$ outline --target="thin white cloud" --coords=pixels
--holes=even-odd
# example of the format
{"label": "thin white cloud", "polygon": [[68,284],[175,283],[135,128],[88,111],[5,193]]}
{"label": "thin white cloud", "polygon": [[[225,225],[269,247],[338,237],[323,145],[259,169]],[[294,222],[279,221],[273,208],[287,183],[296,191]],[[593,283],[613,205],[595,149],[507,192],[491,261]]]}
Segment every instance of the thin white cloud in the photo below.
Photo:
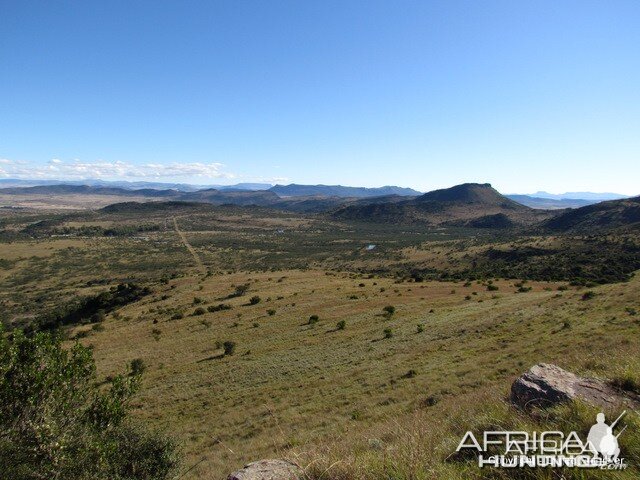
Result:
{"label": "thin white cloud", "polygon": [[26,162],[19,162],[6,159],[0,159],[0,176],[21,179],[51,179],[72,180],[95,179],[155,179],[185,177],[204,179],[229,179],[238,178],[232,173],[223,171],[224,164],[218,163],[177,163],[165,164],[159,163],[135,164],[119,161],[104,161],[86,162],[78,160],[67,162],[57,159],[53,159],[44,165],[32,165]]}

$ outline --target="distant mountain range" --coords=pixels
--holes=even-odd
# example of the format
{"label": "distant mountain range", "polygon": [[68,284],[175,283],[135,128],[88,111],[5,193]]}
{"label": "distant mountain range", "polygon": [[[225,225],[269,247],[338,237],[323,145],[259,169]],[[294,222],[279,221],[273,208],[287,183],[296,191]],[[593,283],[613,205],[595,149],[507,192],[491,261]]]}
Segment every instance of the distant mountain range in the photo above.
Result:
{"label": "distant mountain range", "polygon": [[356,197],[360,198],[384,196],[388,195],[411,196],[416,196],[422,193],[413,189],[394,186],[385,186],[376,188],[356,187],[352,187],[337,185],[307,185],[291,184],[289,185],[276,185],[269,190],[282,197],[310,196],[339,197]]}
{"label": "distant mountain range", "polygon": [[[114,205],[113,208],[144,210],[152,205],[144,206],[138,200],[156,202],[154,208],[166,204],[174,208],[184,208],[179,205],[220,205],[259,206],[294,212],[323,214],[337,220],[379,223],[413,223],[480,228],[504,229],[514,227],[539,228],[554,232],[588,232],[593,229],[609,229],[640,228],[640,197],[614,200],[597,203],[593,200],[552,199],[519,195],[503,196],[489,184],[467,183],[448,188],[436,190],[419,195],[401,195],[413,190],[396,187],[383,187],[376,189],[320,185],[310,186],[301,185],[277,186],[268,189],[250,190],[239,188],[216,189],[212,188],[189,191],[147,188],[136,189],[99,185],[95,186],[61,184],[6,188],[0,189],[0,195],[39,195],[54,196],[73,195],[131,197],[133,201]],[[570,205],[578,208],[562,208]]]}
{"label": "distant mountain range", "polygon": [[528,196],[540,198],[552,199],[554,200],[571,199],[573,200],[578,199],[598,201],[614,200],[618,199],[629,198],[629,196],[615,193],[610,193],[606,192],[604,193],[582,192],[569,192],[561,194],[551,194],[543,191],[539,191]]}
{"label": "distant mountain range", "polygon": [[[269,190],[281,197],[331,197],[354,198],[371,198],[391,195],[406,196],[418,196],[423,193],[411,188],[388,186],[373,188],[336,185],[302,185],[298,184],[280,185],[274,185],[267,183],[240,183],[232,185],[198,185],[178,183],[149,182],[109,181],[93,179],[70,181],[72,180],[0,179],[0,188],[66,185],[104,187],[113,187],[129,190],[141,190],[145,189],[162,190],[176,190],[180,192],[195,192],[205,190],[232,191],[258,191]],[[534,208],[548,209],[569,208],[576,208],[601,201],[626,198],[630,197],[621,194],[613,193],[571,192],[560,194],[552,194],[542,191],[532,194],[506,194],[505,196],[522,204]]]}
{"label": "distant mountain range", "polygon": [[154,189],[167,190],[171,189],[186,192],[198,191],[203,189],[232,190],[266,190],[272,187],[272,184],[266,183],[240,183],[232,185],[198,185],[178,183],[147,182],[109,181],[91,179],[74,181],[70,180],[33,180],[11,179],[0,179],[0,189],[14,187],[52,186],[57,185],[91,186],[114,187],[130,190],[149,189]]}
{"label": "distant mountain range", "polygon": [[527,195],[513,194],[511,195],[505,195],[506,197],[530,208],[551,210],[556,209],[577,208],[599,202],[595,200],[579,199],[555,199],[536,197]]}

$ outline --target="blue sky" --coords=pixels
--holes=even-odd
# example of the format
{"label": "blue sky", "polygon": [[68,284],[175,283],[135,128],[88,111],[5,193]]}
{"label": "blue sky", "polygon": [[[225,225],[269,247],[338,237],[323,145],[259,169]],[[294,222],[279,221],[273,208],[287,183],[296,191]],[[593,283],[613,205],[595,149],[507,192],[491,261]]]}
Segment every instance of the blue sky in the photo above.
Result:
{"label": "blue sky", "polygon": [[428,190],[470,181],[490,182],[502,192],[566,191],[585,190],[639,194],[640,169],[640,1],[438,1],[181,1],[35,2],[0,0],[0,177],[176,181],[203,184],[267,181],[377,186],[392,184]]}

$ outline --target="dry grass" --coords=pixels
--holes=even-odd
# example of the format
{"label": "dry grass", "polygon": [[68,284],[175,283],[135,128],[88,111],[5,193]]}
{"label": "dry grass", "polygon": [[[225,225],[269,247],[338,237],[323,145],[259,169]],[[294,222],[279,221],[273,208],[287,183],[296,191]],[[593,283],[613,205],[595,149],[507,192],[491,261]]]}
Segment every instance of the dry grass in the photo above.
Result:
{"label": "dry grass", "polygon": [[[150,299],[120,311],[127,319],[108,319],[103,332],[95,333],[86,341],[94,346],[101,375],[119,370],[128,361],[139,356],[149,366],[136,414],[176,434],[185,444],[188,463],[204,459],[189,478],[210,475],[217,479],[245,462],[259,458],[300,452],[301,457],[328,469],[324,456],[311,453],[319,445],[327,445],[337,438],[353,449],[360,430],[380,425],[417,425],[398,450],[397,464],[419,469],[432,467],[415,462],[403,463],[403,456],[428,447],[441,435],[430,436],[428,424],[402,418],[427,410],[429,417],[449,408],[475,408],[474,400],[481,391],[497,400],[503,398],[513,377],[537,362],[553,362],[576,371],[598,368],[595,358],[605,350],[617,361],[639,355],[639,345],[630,340],[639,333],[638,321],[623,310],[637,299],[640,282],[600,287],[596,298],[586,303],[575,289],[558,294],[554,285],[531,283],[532,292],[516,293],[511,281],[497,281],[498,292],[488,292],[484,286],[446,283],[401,283],[379,278],[362,279],[347,274],[329,275],[322,271],[237,274],[206,277],[193,276],[174,281]],[[343,449],[327,459],[341,458],[342,472],[328,479],[382,478],[362,475],[362,469],[378,472],[376,448],[353,464]],[[233,291],[232,286],[247,282],[252,286],[246,296],[225,300],[233,309],[191,317],[195,295],[214,305]],[[238,344],[235,356],[221,357],[215,341],[233,340]],[[381,315],[384,305],[396,305],[396,312],[390,320]],[[262,302],[254,306],[245,306],[251,295],[260,295]],[[314,327],[305,324],[312,313],[321,319]],[[185,312],[182,320],[169,320],[175,309]],[[335,331],[337,321],[346,320],[346,330]],[[383,329],[392,328],[394,337],[384,340]],[[401,473],[396,478],[429,478]],[[416,334],[416,324],[423,323],[426,331]],[[414,378],[405,378],[410,370],[416,370]],[[274,316],[267,315],[267,309],[277,310]],[[154,337],[153,328],[162,332]]]}

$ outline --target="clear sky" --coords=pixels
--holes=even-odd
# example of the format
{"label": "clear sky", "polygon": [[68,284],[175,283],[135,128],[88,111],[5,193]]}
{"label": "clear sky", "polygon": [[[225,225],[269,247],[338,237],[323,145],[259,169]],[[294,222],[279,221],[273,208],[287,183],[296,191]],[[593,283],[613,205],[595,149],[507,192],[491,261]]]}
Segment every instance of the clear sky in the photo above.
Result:
{"label": "clear sky", "polygon": [[392,184],[428,190],[469,181],[490,182],[503,193],[584,190],[640,194],[640,1],[374,1],[321,0],[217,1],[56,1],[0,0],[0,178],[91,178],[187,182],[205,184],[267,181],[378,186]]}

